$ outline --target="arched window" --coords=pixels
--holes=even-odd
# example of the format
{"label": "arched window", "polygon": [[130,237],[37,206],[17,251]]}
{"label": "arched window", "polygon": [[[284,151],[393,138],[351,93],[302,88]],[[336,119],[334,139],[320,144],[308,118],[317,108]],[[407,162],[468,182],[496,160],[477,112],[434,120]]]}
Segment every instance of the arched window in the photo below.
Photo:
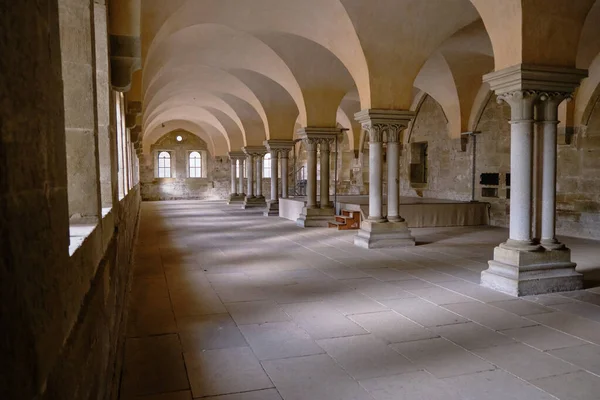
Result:
{"label": "arched window", "polygon": [[271,156],[268,152],[264,157],[263,168],[263,177],[266,178],[271,178]]}
{"label": "arched window", "polygon": [[170,178],[171,176],[171,157],[169,153],[165,151],[163,151],[159,153],[158,158],[158,177],[161,178]]}
{"label": "arched window", "polygon": [[196,151],[194,151],[189,154],[189,177],[192,178],[198,178],[202,177],[202,158],[200,153]]}

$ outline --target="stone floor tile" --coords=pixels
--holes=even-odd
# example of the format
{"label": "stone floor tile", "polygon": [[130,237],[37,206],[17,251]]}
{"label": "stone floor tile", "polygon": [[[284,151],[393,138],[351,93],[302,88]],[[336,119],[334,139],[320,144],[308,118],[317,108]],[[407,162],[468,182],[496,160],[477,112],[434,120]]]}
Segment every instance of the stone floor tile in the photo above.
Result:
{"label": "stone floor tile", "polygon": [[[192,396],[190,391],[180,391],[176,392],[173,392],[154,395],[144,396],[138,396],[131,399],[140,400],[192,400]],[[130,400],[128,399],[121,399],[124,400]]]}
{"label": "stone floor tile", "polygon": [[443,307],[489,328],[496,330],[500,330],[537,325],[537,323],[500,309],[483,303],[472,302],[470,303],[464,303],[444,305]]}
{"label": "stone floor tile", "polygon": [[445,339],[439,338],[394,344],[390,346],[420,367],[425,369],[438,378],[454,376],[495,369],[495,366],[474,355]]}
{"label": "stone floor tile", "polygon": [[307,303],[287,304],[283,306],[284,309],[300,327],[307,331],[312,338],[317,339],[321,339],[366,334],[368,332],[342,314],[331,306],[320,302]]}
{"label": "stone floor tile", "polygon": [[268,389],[264,390],[254,391],[214,397],[206,397],[202,400],[283,400],[276,389]]}
{"label": "stone floor tile", "polygon": [[513,300],[498,301],[488,303],[491,305],[520,316],[525,316],[535,314],[539,314],[547,312],[553,312],[554,310],[534,302],[520,299],[511,299]]}
{"label": "stone floor tile", "polygon": [[588,371],[597,375],[600,375],[600,346],[591,344],[576,346],[549,351],[549,353],[561,359],[574,364]]}
{"label": "stone floor tile", "polygon": [[192,391],[193,397],[204,397],[272,388],[273,384],[263,370],[260,364],[249,347],[213,350],[194,353],[184,353],[184,356]]}
{"label": "stone floor tile", "polygon": [[373,334],[388,343],[395,343],[433,338],[439,336],[429,330],[411,321],[405,317],[393,311],[384,311],[384,312],[361,314],[352,315],[349,318],[354,321]]}
{"label": "stone floor tile", "polygon": [[551,306],[557,304],[561,304],[568,303],[576,301],[563,295],[558,293],[553,293],[551,294],[524,296],[523,300],[531,301],[539,304],[547,306]]}
{"label": "stone floor tile", "polygon": [[362,271],[372,277],[378,280],[386,282],[387,281],[399,281],[403,280],[414,279],[414,277],[405,271],[394,268],[361,268]]}
{"label": "stone floor tile", "polygon": [[473,350],[475,353],[503,369],[523,379],[528,381],[540,378],[558,375],[578,370],[579,368],[538,350],[522,344],[517,343],[501,346]]}
{"label": "stone floor tile", "polygon": [[547,326],[580,338],[600,345],[600,324],[596,322],[574,315],[562,312],[553,312],[555,313],[550,313],[531,315],[526,317]]}
{"label": "stone floor tile", "polygon": [[431,283],[435,283],[453,281],[460,280],[457,277],[450,275],[437,271],[430,269],[423,268],[421,269],[411,270],[407,272],[413,276]]}
{"label": "stone floor tile", "polygon": [[332,293],[323,297],[324,302],[332,306],[343,314],[345,315],[383,311],[388,309],[378,302],[355,291],[351,292],[344,292]]}
{"label": "stone floor tile", "polygon": [[262,363],[265,370],[276,386],[283,399],[288,400],[373,400],[370,395],[326,354],[303,357],[299,357],[277,360],[266,361]]}
{"label": "stone floor tile", "polygon": [[505,330],[503,330],[502,333],[518,341],[533,347],[539,350],[544,351],[586,344],[587,343],[575,337],[545,326],[541,325]]}
{"label": "stone floor tile", "polygon": [[461,324],[456,324],[430,328],[431,331],[469,350],[498,346],[515,343],[510,337],[472,322],[468,322]]}
{"label": "stone floor tile", "polygon": [[170,294],[174,313],[176,318],[188,316],[214,314],[226,313],[227,311],[217,294],[211,289],[205,289],[203,288],[199,290],[188,289],[184,291],[178,291],[172,290]]}
{"label": "stone floor tile", "polygon": [[246,347],[247,343],[235,323],[232,319],[229,314],[213,314],[211,315],[181,317],[177,319],[177,323],[179,330],[179,334],[184,352],[199,352],[205,350],[239,347]]}
{"label": "stone floor tile", "polygon": [[317,345],[307,333],[292,322],[276,322],[274,323],[266,323],[258,325],[244,325],[240,327],[241,331],[256,355],[260,361],[266,360],[320,354],[325,351]]}
{"label": "stone floor tile", "polygon": [[417,289],[423,288],[434,287],[434,285],[421,279],[413,278],[415,279],[410,279],[398,281],[390,281],[389,283],[399,287],[404,290]]}
{"label": "stone floor tile", "polygon": [[579,291],[574,291],[561,293],[562,296],[578,300],[579,301],[595,305],[600,307],[600,294],[594,293],[590,291],[586,290],[577,290]]}
{"label": "stone floor tile", "polygon": [[279,305],[272,301],[268,300],[264,301],[257,301],[247,302],[229,303],[224,306],[238,325],[255,324],[260,324],[270,322],[280,322],[289,321],[290,318]]}
{"label": "stone floor tile", "polygon": [[424,300],[419,298],[409,298],[407,299],[399,299],[382,301],[383,304],[394,310],[413,321],[426,327],[438,326],[458,323],[467,322],[467,319]]}
{"label": "stone floor tile", "polygon": [[558,304],[551,307],[555,309],[577,315],[592,320],[596,322],[600,322],[600,306],[595,305],[590,303],[580,302],[574,302],[572,303]]}
{"label": "stone floor tile", "polygon": [[445,384],[452,388],[452,392],[462,400],[556,400],[556,398],[528,383],[500,369],[490,371],[481,372],[473,374],[465,375],[442,379]]}
{"label": "stone floor tile", "polygon": [[325,274],[335,279],[345,279],[364,278],[370,276],[356,268],[345,266],[341,266],[337,266],[329,268],[323,268],[322,271]]}
{"label": "stone floor tile", "polygon": [[377,400],[463,400],[464,398],[455,393],[450,385],[425,371],[419,371],[398,375],[382,377],[365,380],[362,380],[358,383],[364,388]]}
{"label": "stone floor tile", "polygon": [[126,341],[123,365],[123,373],[121,391],[121,396],[125,398],[133,396],[146,395],[190,389],[183,360],[181,347],[178,336],[174,334],[167,335],[153,336],[141,338],[131,338]]}
{"label": "stone floor tile", "polygon": [[414,371],[419,369],[411,362],[386,345],[386,343],[372,335],[361,335],[357,336],[319,340],[317,343],[349,374],[356,380],[367,379],[384,376],[400,374],[407,372]]}
{"label": "stone floor tile", "polygon": [[452,291],[439,287],[430,287],[432,288],[412,289],[407,290],[413,294],[421,298],[436,304],[438,305],[471,302],[475,301],[474,299],[464,296]]}
{"label": "stone floor tile", "polygon": [[406,291],[395,285],[372,278],[364,278],[360,279],[352,279],[342,280],[341,282],[363,294],[375,300],[380,300],[415,297],[414,295]]}
{"label": "stone floor tile", "polygon": [[438,285],[483,302],[488,302],[506,300],[515,299],[512,296],[480,286],[479,284],[461,281],[451,281],[449,282],[440,282]]}
{"label": "stone floor tile", "polygon": [[600,377],[590,374],[585,371],[580,371],[562,375],[543,378],[530,382],[545,391],[555,396],[561,400],[598,400],[600,391]]}

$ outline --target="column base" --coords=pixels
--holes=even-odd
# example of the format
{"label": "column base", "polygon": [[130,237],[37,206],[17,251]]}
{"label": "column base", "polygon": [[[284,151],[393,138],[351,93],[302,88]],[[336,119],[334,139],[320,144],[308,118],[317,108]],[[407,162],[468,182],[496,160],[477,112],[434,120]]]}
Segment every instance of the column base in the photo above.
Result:
{"label": "column base", "polygon": [[267,203],[267,207],[263,214],[265,215],[263,216],[279,216],[279,204],[278,200],[272,200],[268,202]]}
{"label": "column base", "polygon": [[578,290],[583,289],[583,275],[575,271],[576,264],[571,261],[570,250],[566,247],[556,250],[545,250],[541,247],[537,250],[531,251],[516,249],[512,246],[502,244],[494,249],[494,259],[488,262],[489,268],[481,273],[481,285],[499,291],[515,296],[537,295],[554,292]]}
{"label": "column base", "polygon": [[310,208],[304,207],[302,212],[296,222],[297,226],[302,227],[327,227],[329,222],[334,220],[335,216],[335,210],[332,208],[325,209],[317,208]]}
{"label": "column base", "polygon": [[230,195],[228,202],[228,204],[243,204],[243,203],[245,199],[245,194],[236,194],[238,193]]}
{"label": "column base", "polygon": [[242,205],[242,209],[257,208],[263,208],[267,205],[266,204],[264,197],[246,197]]}
{"label": "column base", "polygon": [[379,222],[367,220],[361,222],[361,226],[357,234],[354,238],[354,243],[356,246],[368,249],[379,248],[402,247],[415,246],[415,240],[412,236],[406,222],[387,222],[389,221]]}

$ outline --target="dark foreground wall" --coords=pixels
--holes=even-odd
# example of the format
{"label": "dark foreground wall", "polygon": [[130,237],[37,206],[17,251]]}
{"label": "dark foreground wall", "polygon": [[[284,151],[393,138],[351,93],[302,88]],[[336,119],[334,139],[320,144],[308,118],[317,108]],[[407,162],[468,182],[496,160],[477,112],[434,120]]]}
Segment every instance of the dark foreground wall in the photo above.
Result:
{"label": "dark foreground wall", "polygon": [[69,226],[63,95],[57,0],[0,0],[0,134],[0,399],[14,400],[43,399],[101,399],[116,398],[115,387],[118,383],[120,345],[124,331],[123,319],[129,283],[132,242],[135,236],[140,200],[139,189],[135,188],[120,202],[114,202],[112,209],[73,255],[69,255]]}

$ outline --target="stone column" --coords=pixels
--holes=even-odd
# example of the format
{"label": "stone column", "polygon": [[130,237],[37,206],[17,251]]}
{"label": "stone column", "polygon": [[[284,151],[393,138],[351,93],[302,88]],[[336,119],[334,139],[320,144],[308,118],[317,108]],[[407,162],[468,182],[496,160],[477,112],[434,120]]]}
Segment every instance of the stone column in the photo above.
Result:
{"label": "stone column", "polygon": [[[570,250],[556,242],[554,235],[556,176],[556,139],[557,109],[560,102],[572,92],[586,75],[586,71],[569,68],[529,65],[518,65],[485,75],[484,79],[496,93],[499,101],[506,101],[511,107],[511,180],[510,223],[508,240],[495,248],[493,260],[489,260],[489,268],[481,273],[481,285],[516,296],[520,296],[581,289],[583,285],[583,276],[575,271],[575,263],[571,262]],[[539,173],[533,175],[533,109],[535,102],[538,108],[538,119],[543,128],[540,143]],[[541,242],[549,244],[543,247],[532,232],[534,224],[532,212],[534,197],[534,190],[539,184],[542,180],[535,206],[541,207]]]}
{"label": "stone column", "polygon": [[236,182],[236,176],[237,160],[231,157],[230,161],[230,165],[231,185],[231,196],[237,196],[236,187],[237,187]]}
{"label": "stone column", "polygon": [[[302,139],[306,146],[308,155],[307,176],[307,202],[302,212],[297,220],[297,225],[303,227],[326,227],[330,222],[334,220],[335,214],[334,208],[329,205],[329,160],[330,156],[329,145],[341,131],[339,128],[320,127],[307,127],[298,131],[298,136]],[[321,144],[321,208],[317,204],[317,145]]]}
{"label": "stone column", "polygon": [[[244,188],[243,178],[244,180],[243,165],[244,165],[243,161],[245,157],[244,153],[237,151],[239,152],[230,152],[229,154],[231,162],[231,194],[229,199],[228,204],[242,204],[244,201]],[[239,180],[237,179],[238,173],[238,167],[239,169]]]}
{"label": "stone column", "polygon": [[256,189],[255,193],[257,198],[263,198],[262,189],[263,164],[263,160],[264,154],[258,154],[255,156],[256,168]]}
{"label": "stone column", "polygon": [[254,178],[255,178],[253,170],[253,155],[248,153],[246,161],[247,179],[247,192],[246,197],[247,199],[251,199],[255,197],[254,194]]}
{"label": "stone column", "polygon": [[554,250],[566,248],[565,246],[556,239],[555,232],[556,208],[556,186],[557,164],[557,140],[558,108],[561,102],[566,99],[567,101],[571,101],[571,96],[563,93],[545,93],[541,95],[542,104],[540,110],[543,118],[542,123],[543,131],[543,165],[542,180],[541,184],[542,188],[541,221],[541,245],[548,249]]}
{"label": "stone column", "polygon": [[369,131],[369,211],[368,220],[376,222],[384,222],[387,220],[383,217],[382,206],[383,164],[383,133],[379,126]]}
{"label": "stone column", "polygon": [[[371,109],[361,111],[355,115],[356,120],[361,123],[362,127],[369,139],[369,215],[367,219],[362,221],[360,229],[354,239],[354,245],[365,248],[375,248],[409,246],[414,246],[415,242],[404,220],[399,217],[398,208],[398,171],[399,139],[401,130],[406,128],[414,115],[412,111]],[[392,185],[388,181],[388,204],[391,203],[392,217],[391,221],[384,217],[382,211],[383,151],[383,141],[385,135],[392,146],[391,153],[388,158],[393,157],[392,165],[388,165],[388,172]]]}
{"label": "stone column", "polygon": [[498,95],[498,101],[506,101],[511,107],[511,187],[509,239],[506,244],[515,248],[535,250],[535,246],[532,239],[532,206],[533,192],[532,188],[533,136],[534,121],[533,116],[533,106],[538,97],[538,93],[534,91],[526,91],[520,90]]}
{"label": "stone column", "polygon": [[247,188],[248,192],[242,208],[251,208],[262,207],[266,205],[264,198],[262,195],[262,158],[265,153],[265,148],[261,146],[248,146],[243,148],[243,150],[247,157],[247,175],[248,183]]}
{"label": "stone column", "polygon": [[278,169],[279,163],[278,157],[279,151],[277,150],[270,150],[271,160],[271,202],[278,202],[279,198],[279,186],[278,182],[279,176],[279,167]]}
{"label": "stone column", "polygon": [[327,139],[321,139],[320,142],[320,208],[325,209],[332,208],[330,200],[329,192],[330,172],[330,146],[333,140]]}
{"label": "stone column", "polygon": [[280,152],[281,158],[281,198],[287,199],[289,190],[288,187],[288,156],[289,150],[283,150]]}
{"label": "stone column", "polygon": [[238,158],[237,160],[239,164],[238,168],[239,168],[238,192],[238,194],[243,196],[244,194],[244,171],[245,171],[243,159],[242,158]]}
{"label": "stone column", "polygon": [[317,175],[316,171],[317,169],[317,140],[309,138],[305,140],[305,144],[307,151],[307,185],[306,189],[307,197],[307,208],[317,208],[317,195],[316,197]]}
{"label": "stone column", "polygon": [[400,146],[400,129],[393,129],[388,132],[387,143],[387,155],[388,173],[387,186],[388,190],[387,205],[387,220],[393,222],[401,222],[405,220],[399,216],[399,168]]}

